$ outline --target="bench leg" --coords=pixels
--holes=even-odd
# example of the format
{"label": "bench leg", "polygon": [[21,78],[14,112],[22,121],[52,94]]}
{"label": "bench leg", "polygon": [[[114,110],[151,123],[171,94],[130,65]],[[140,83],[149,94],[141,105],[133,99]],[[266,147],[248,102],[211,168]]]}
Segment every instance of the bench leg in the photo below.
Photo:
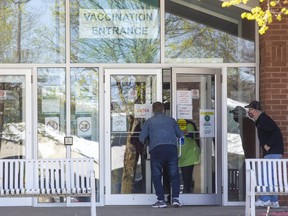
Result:
{"label": "bench leg", "polygon": [[96,216],[96,197],[95,192],[96,194],[95,178],[95,174],[96,173],[92,172],[91,177],[91,199],[90,197],[91,203],[91,216]]}
{"label": "bench leg", "polygon": [[248,196],[246,193],[246,197],[245,210],[245,216],[250,216],[251,214],[250,215],[251,211],[251,201],[250,203],[251,196]]}
{"label": "bench leg", "polygon": [[251,196],[250,199],[251,197],[250,205],[251,203],[251,216],[255,216],[255,196]]}

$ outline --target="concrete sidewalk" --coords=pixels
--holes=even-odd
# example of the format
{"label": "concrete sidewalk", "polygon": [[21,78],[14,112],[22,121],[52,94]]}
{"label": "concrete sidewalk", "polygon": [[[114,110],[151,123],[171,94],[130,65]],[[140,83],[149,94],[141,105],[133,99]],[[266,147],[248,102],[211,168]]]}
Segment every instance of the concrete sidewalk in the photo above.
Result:
{"label": "concrete sidewalk", "polygon": [[[245,207],[241,206],[187,206],[183,206],[180,208],[175,208],[171,207],[160,209],[156,209],[149,206],[107,206],[103,207],[97,207],[96,211],[98,216],[244,216],[245,212]],[[0,207],[0,216],[90,216],[90,207]],[[269,216],[288,216],[288,208],[282,207],[278,209],[271,209]],[[266,208],[256,208],[256,216],[266,216]]]}

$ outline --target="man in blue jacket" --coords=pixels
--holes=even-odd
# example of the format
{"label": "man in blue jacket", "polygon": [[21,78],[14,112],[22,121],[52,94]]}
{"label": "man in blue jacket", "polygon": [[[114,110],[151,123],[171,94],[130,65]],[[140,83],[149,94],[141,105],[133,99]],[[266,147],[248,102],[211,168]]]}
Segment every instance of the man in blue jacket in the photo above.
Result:
{"label": "man in blue jacket", "polygon": [[[251,118],[255,121],[255,125],[257,129],[259,142],[262,150],[262,157],[269,159],[280,159],[284,153],[284,147],[282,134],[280,129],[274,121],[266,113],[262,111],[261,103],[258,101],[253,101],[248,105],[244,107],[249,109],[248,114],[250,118]],[[263,207],[270,206],[273,208],[279,208],[278,195],[267,196],[269,195],[265,195],[261,197],[255,202],[255,206],[259,206]]]}
{"label": "man in blue jacket", "polygon": [[150,139],[149,140],[149,148],[151,167],[152,180],[156,193],[158,201],[151,207],[158,208],[164,208],[168,206],[164,200],[164,190],[162,182],[163,172],[163,168],[167,167],[170,180],[172,187],[172,203],[174,207],[180,207],[181,205],[180,200],[179,202],[180,184],[178,162],[177,137],[178,139],[184,135],[180,129],[175,119],[169,117],[164,114],[164,105],[160,102],[155,102],[152,106],[154,116],[146,120],[142,126],[142,130],[139,137],[140,142],[144,144],[146,138]]}

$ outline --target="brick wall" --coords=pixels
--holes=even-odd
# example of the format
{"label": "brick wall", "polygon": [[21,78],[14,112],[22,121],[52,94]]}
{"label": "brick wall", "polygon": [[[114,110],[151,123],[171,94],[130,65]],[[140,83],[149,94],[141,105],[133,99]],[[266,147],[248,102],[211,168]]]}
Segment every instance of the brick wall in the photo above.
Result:
{"label": "brick wall", "polygon": [[[268,31],[264,35],[260,36],[260,78],[259,82],[260,86],[260,101],[263,103],[265,112],[273,118],[281,128],[284,140],[285,152],[284,158],[288,158],[288,16],[285,16],[281,22],[275,22],[270,25]],[[288,206],[288,196],[282,196],[280,200],[280,205]]]}

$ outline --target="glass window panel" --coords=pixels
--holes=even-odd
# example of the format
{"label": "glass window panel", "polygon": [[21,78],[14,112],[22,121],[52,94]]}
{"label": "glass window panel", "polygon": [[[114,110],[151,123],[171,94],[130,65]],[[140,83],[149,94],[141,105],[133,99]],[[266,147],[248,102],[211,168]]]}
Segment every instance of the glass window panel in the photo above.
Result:
{"label": "glass window panel", "polygon": [[63,63],[65,60],[65,0],[26,0],[8,1],[2,0],[0,3],[0,27],[1,31],[0,34],[1,38],[0,43],[0,63]]}
{"label": "glass window panel", "polygon": [[[177,123],[182,122],[182,126],[186,127],[184,131],[189,136],[184,136],[184,145],[180,146],[179,161],[179,170],[181,173],[181,183],[180,188],[182,193],[194,193],[196,194],[215,193],[216,183],[215,179],[216,175],[215,171],[216,169],[215,165],[217,158],[216,154],[217,138],[215,142],[215,121],[209,121],[212,125],[210,131],[204,128],[202,120],[204,115],[208,113],[214,113],[209,117],[214,118],[215,114],[215,92],[216,84],[214,75],[206,74],[183,74],[177,73],[176,86],[177,90],[176,99],[176,108],[177,112],[176,117]],[[199,91],[197,96],[192,96],[192,91],[196,91]],[[180,102],[183,95],[186,100]],[[194,151],[189,151],[189,148],[194,149]],[[193,177],[189,179],[189,175]],[[191,154],[187,154],[188,151]]]}
{"label": "glass window panel", "polygon": [[64,145],[64,140],[66,128],[66,115],[65,108],[66,104],[65,97],[65,68],[38,68],[37,86],[38,104],[38,158],[66,158],[66,148]]}
{"label": "glass window panel", "polygon": [[[6,74],[8,75],[0,75],[0,130],[1,135],[0,144],[0,159],[18,159],[26,157],[26,138],[25,138],[27,118],[25,112],[26,103],[28,103],[27,99],[27,95],[25,95],[26,84],[25,81],[25,76],[21,75],[16,76]],[[28,123],[30,120],[28,118]]]}
{"label": "glass window panel", "polygon": [[156,101],[157,91],[157,79],[156,75],[122,75],[112,75],[110,83],[111,91],[110,99],[111,107],[111,113],[110,117],[111,121],[111,175],[111,194],[121,194],[144,193],[148,194],[153,193],[149,164],[150,164],[148,149],[140,143],[138,137],[142,126],[147,116],[151,116],[151,114],[143,114],[134,110],[141,109],[151,109],[152,103]]}
{"label": "glass window panel", "polygon": [[[95,162],[95,166],[96,188],[96,198],[98,202],[100,196],[99,191],[99,135],[100,131],[99,126],[99,77],[98,68],[71,68],[71,134],[73,138],[73,144],[71,147],[71,158],[80,158],[85,157],[94,158]],[[90,201],[90,197],[77,197],[73,201],[77,202],[81,202]]]}
{"label": "glass window panel", "polygon": [[92,63],[96,62],[101,63],[160,63],[160,30],[159,7],[159,0],[142,1],[134,0],[120,1],[116,0],[112,1],[105,0],[99,1],[82,0],[71,2],[71,62],[80,63]]}
{"label": "glass window panel", "polygon": [[227,131],[228,167],[228,201],[245,201],[245,173],[244,162],[245,158],[256,158],[255,135],[255,126],[253,121],[247,115],[247,110],[243,107],[255,99],[255,68],[228,68],[227,99]]}
{"label": "glass window panel", "polygon": [[237,7],[221,8],[222,1],[200,0],[202,1],[191,1],[185,0],[181,1],[167,0],[165,7],[165,62],[182,62],[186,63],[193,62],[230,63],[255,62],[255,23],[241,18],[241,13],[246,10]]}

